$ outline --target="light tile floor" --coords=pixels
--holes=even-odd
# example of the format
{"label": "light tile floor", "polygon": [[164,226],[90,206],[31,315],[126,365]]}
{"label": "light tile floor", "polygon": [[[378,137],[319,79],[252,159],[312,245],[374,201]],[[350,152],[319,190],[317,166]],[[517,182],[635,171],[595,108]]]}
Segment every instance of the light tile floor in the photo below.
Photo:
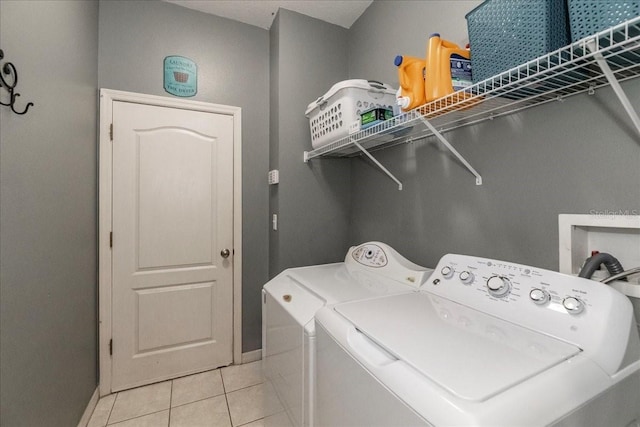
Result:
{"label": "light tile floor", "polygon": [[261,360],[247,364],[232,366],[120,392],[101,398],[98,402],[87,427],[103,427],[107,426],[124,427],[263,427],[263,418],[266,414],[263,403],[266,396],[262,376]]}

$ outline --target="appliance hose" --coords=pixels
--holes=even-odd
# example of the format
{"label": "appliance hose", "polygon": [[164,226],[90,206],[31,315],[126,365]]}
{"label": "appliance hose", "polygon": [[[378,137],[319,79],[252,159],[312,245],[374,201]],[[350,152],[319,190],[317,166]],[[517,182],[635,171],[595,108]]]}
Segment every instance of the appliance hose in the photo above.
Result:
{"label": "appliance hose", "polygon": [[[607,253],[599,253],[592,256],[586,260],[578,275],[578,277],[590,279],[595,271],[599,268],[601,264],[604,264],[611,276],[624,272],[624,269],[619,261],[611,255]],[[621,279],[622,280],[627,281],[626,277]]]}
{"label": "appliance hose", "polygon": [[602,282],[600,283],[607,284],[613,281],[628,277],[629,276],[638,273],[640,273],[640,266],[625,271],[621,273],[614,275],[611,276],[600,281]]}

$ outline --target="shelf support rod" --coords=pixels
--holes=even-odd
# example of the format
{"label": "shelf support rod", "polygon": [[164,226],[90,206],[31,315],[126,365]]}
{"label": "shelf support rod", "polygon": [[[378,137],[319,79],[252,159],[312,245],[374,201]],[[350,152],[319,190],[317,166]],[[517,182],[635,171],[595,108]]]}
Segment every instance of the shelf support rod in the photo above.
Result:
{"label": "shelf support rod", "polygon": [[446,146],[451,153],[455,155],[458,160],[475,176],[476,180],[476,185],[482,185],[482,177],[448,141],[424,116],[421,116],[420,119],[427,127],[438,139],[442,143]]}
{"label": "shelf support rod", "polygon": [[402,183],[387,169],[376,159],[363,147],[356,141],[352,140],[351,142],[359,149],[373,162],[385,173],[395,182],[398,184],[399,192],[403,189]]}
{"label": "shelf support rod", "polygon": [[588,48],[594,53],[594,57],[602,71],[633,123],[633,124],[640,135],[640,119],[638,115],[615,76],[601,52],[597,50],[596,44],[594,39],[590,39],[587,43]]}

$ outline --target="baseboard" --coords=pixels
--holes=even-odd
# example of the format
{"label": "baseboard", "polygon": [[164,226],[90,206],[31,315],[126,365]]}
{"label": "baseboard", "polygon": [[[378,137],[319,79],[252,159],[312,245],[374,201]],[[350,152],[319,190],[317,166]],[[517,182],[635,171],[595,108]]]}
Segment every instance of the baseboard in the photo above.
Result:
{"label": "baseboard", "polygon": [[258,349],[253,351],[242,353],[242,364],[249,363],[263,359],[262,358],[262,349]]}
{"label": "baseboard", "polygon": [[99,399],[99,390],[97,386],[96,389],[87,405],[83,414],[78,424],[78,427],[86,427],[88,424],[95,408]]}

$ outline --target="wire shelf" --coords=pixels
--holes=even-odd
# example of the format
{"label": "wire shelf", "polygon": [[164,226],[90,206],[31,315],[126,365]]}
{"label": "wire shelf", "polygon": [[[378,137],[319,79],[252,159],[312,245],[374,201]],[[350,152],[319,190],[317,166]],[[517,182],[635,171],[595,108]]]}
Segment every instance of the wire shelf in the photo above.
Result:
{"label": "wire shelf", "polygon": [[604,70],[598,64],[598,59],[605,59],[615,78],[620,82],[640,76],[640,16],[591,36],[475,84],[463,90],[424,105],[364,130],[359,131],[327,145],[305,153],[305,161],[319,156],[350,157],[363,154],[355,142],[367,150],[372,151],[425,138],[435,134],[424,124],[423,119],[427,119],[440,133],[470,125],[585,92],[592,93],[596,89],[610,84]]}

